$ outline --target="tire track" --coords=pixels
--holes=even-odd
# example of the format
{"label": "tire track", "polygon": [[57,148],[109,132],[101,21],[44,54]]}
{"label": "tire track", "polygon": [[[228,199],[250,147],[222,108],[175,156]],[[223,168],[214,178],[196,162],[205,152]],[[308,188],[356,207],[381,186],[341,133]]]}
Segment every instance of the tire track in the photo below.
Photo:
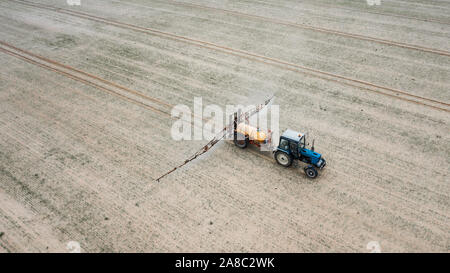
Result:
{"label": "tire track", "polygon": [[[319,3],[315,1],[314,4],[309,3],[307,4],[315,6],[324,7],[338,9],[351,11],[355,12],[373,14],[387,16],[399,18],[403,18],[407,19],[420,21],[427,22],[442,24],[450,25],[450,22],[446,21],[438,20],[434,19],[422,18],[414,16],[411,16],[393,13],[385,12],[380,12],[365,10],[359,9],[340,6],[334,5],[336,4],[331,4]],[[287,8],[284,6],[278,5],[271,3],[272,6],[275,6]]]}
{"label": "tire track", "polygon": [[4,53],[23,60],[41,67],[58,73],[75,80],[92,86],[101,90],[112,94],[140,106],[159,113],[170,115],[169,113],[165,112],[154,107],[134,99],[130,98],[110,89],[106,88],[95,83],[84,79],[74,75],[55,68],[42,63],[40,63],[32,59],[3,48],[0,48],[0,51]]}
{"label": "tire track", "polygon": [[[112,144],[119,146],[125,146],[130,145],[130,141],[120,135],[115,135],[112,131],[107,129],[113,123],[109,123],[104,127],[100,126],[96,121],[91,121],[84,119],[81,115],[75,114],[71,115],[78,123],[71,123],[65,122],[55,115],[47,115],[36,113],[32,109],[36,110],[36,108],[25,108],[25,105],[20,105],[21,109],[27,110],[35,116],[43,119],[41,120],[52,120],[53,122],[52,126],[56,126],[62,132],[70,132],[64,135],[65,137],[72,136],[75,140],[88,145],[90,151],[94,151],[101,154],[101,151],[95,147],[100,145],[87,136],[81,133],[83,131],[95,131],[97,135],[101,136],[101,138],[107,140]],[[140,155],[144,160],[149,161],[155,156],[146,151],[144,146],[140,146],[137,150],[142,149],[142,155]],[[82,96],[95,102],[99,100],[85,95],[83,93],[76,90],[69,90],[69,91]],[[44,96],[34,97],[32,94],[31,101],[40,100],[51,105],[51,101],[43,97]],[[114,162],[109,160],[110,158],[114,158],[118,156],[118,154],[108,154],[109,157],[102,158],[108,162]],[[138,143],[142,141],[141,137],[133,135],[134,138]],[[58,111],[61,111],[58,106],[64,106],[61,108],[65,108],[64,105],[57,105],[55,109],[59,109]],[[72,129],[78,126],[80,126],[80,131]],[[159,128],[152,124],[153,128],[159,130],[163,128]],[[30,87],[25,81],[23,84],[30,88]],[[139,170],[132,170],[136,173],[140,173]],[[99,159],[95,157],[91,157],[94,159]],[[43,93],[45,91],[39,90]],[[56,83],[51,83],[54,84],[58,86]],[[150,176],[150,178],[154,178]]]}
{"label": "tire track", "polygon": [[450,103],[445,102],[412,94],[405,91],[389,87],[379,85],[365,81],[351,78],[344,76],[304,66],[242,50],[232,48],[209,42],[165,32],[154,29],[116,21],[81,12],[73,11],[61,8],[38,4],[34,4],[26,1],[16,0],[9,0],[22,4],[52,11],[110,25],[126,29],[129,29],[147,34],[152,34],[179,41],[228,54],[273,66],[294,72],[303,74],[349,86],[401,100],[435,109],[441,111],[450,112]]}
{"label": "tire track", "polygon": [[440,24],[450,25],[450,22],[443,21],[434,19],[422,18],[417,17],[398,14],[392,13],[380,12],[364,10],[354,9],[350,8],[331,5],[314,3],[314,5],[324,6],[325,7],[334,8],[351,11],[353,12],[366,13],[379,15],[393,17],[397,18],[401,18],[419,21],[435,23]]}
{"label": "tire track", "polygon": [[[304,29],[331,34],[337,35],[345,37],[374,42],[391,46],[395,46],[409,49],[441,55],[450,57],[450,53],[449,51],[432,48],[430,48],[412,44],[400,42],[384,39],[368,36],[358,34],[339,31],[326,28],[311,26],[305,24],[299,23],[273,18],[256,15],[225,9],[208,6],[177,1],[168,0],[167,2],[169,2],[175,5],[192,7],[207,10],[211,10],[218,11],[243,17],[251,18],[259,20],[297,28]],[[116,2],[124,3],[120,1],[116,1]]]}
{"label": "tire track", "polygon": [[[159,109],[135,99],[125,96],[122,94],[82,78],[75,75],[38,62],[21,54],[24,54],[59,67],[78,73],[82,75],[101,82],[102,83],[119,89],[127,93],[135,95],[141,98],[163,106],[169,110],[176,106],[166,102],[144,94],[140,92],[107,80],[73,67],[33,53],[17,47],[0,40],[0,45],[13,49],[13,51],[0,47],[0,50],[7,54],[17,57],[34,64],[67,76],[73,79],[95,87],[104,91],[106,91],[129,101],[133,103],[144,107],[155,112],[156,112],[171,116],[169,112]],[[206,123],[210,119],[202,118]],[[193,114],[191,114],[193,118],[197,117]],[[15,51],[20,52],[20,54],[13,52]]]}

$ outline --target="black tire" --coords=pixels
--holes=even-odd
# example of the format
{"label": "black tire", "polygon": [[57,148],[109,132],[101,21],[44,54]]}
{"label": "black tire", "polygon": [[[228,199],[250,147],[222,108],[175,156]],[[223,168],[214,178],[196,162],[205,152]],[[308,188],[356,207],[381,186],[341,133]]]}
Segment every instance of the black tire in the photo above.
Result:
{"label": "black tire", "polygon": [[242,149],[244,149],[248,146],[249,142],[249,140],[248,136],[245,136],[245,139],[244,136],[242,134],[238,133],[237,137],[234,140],[234,144],[238,147]]}
{"label": "black tire", "polygon": [[316,178],[318,176],[318,172],[317,171],[313,166],[309,166],[304,169],[306,176],[312,179]]}
{"label": "black tire", "polygon": [[274,157],[275,155],[275,159],[279,165],[281,165],[285,167],[287,167],[291,166],[293,161],[292,157],[288,154],[284,152],[280,151],[276,151]]}

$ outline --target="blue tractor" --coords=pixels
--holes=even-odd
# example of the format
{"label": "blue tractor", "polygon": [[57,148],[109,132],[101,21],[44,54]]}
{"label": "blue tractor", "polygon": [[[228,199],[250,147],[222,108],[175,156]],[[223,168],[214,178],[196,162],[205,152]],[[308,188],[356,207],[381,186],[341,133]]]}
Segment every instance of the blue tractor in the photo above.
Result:
{"label": "blue tractor", "polygon": [[245,123],[239,123],[237,112],[234,115],[234,142],[237,147],[244,149],[250,144],[253,144],[259,147],[264,147],[273,151],[276,162],[285,167],[291,166],[294,160],[299,160],[308,164],[304,169],[306,175],[310,178],[315,178],[319,175],[317,169],[323,169],[326,165],[326,161],[321,154],[314,152],[314,140],[311,149],[307,149],[305,134],[300,133],[289,129],[284,132],[280,137],[279,146],[273,150],[272,141],[272,132],[265,133],[260,130]]}
{"label": "blue tractor", "polygon": [[280,136],[280,141],[278,146],[274,152],[274,156],[277,163],[285,167],[288,167],[292,165],[294,159],[299,160],[308,164],[304,169],[306,175],[310,178],[316,178],[318,174],[317,169],[323,169],[326,165],[326,161],[321,154],[315,152],[314,149],[314,141],[313,141],[311,149],[307,149],[306,144],[306,135],[289,129]]}

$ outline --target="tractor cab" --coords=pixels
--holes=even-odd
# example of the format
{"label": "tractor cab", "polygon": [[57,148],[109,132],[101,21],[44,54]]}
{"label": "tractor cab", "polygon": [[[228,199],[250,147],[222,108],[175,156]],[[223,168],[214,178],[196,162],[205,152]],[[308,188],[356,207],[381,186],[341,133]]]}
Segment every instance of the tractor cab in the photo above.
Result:
{"label": "tractor cab", "polygon": [[291,166],[294,159],[299,160],[308,164],[310,164],[304,169],[307,176],[311,178],[317,177],[318,173],[316,167],[320,169],[326,166],[326,162],[322,155],[314,151],[314,140],[311,149],[307,148],[306,140],[306,136],[305,134],[288,129],[280,137],[280,141],[278,146],[274,152],[275,158],[278,163],[283,166],[287,167]]}

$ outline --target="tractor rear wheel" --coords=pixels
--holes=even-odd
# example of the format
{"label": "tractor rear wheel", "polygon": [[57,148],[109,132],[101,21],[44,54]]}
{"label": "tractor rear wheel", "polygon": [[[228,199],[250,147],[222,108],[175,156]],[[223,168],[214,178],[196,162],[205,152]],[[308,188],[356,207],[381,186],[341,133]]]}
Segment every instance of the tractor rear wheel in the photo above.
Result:
{"label": "tractor rear wheel", "polygon": [[238,147],[242,149],[246,148],[248,146],[249,142],[249,137],[247,136],[244,137],[244,135],[239,133],[237,133],[237,135],[234,140],[234,144]]}
{"label": "tractor rear wheel", "polygon": [[312,166],[311,166],[304,168],[305,173],[308,177],[313,179],[317,177],[318,173],[316,169]]}
{"label": "tractor rear wheel", "polygon": [[285,167],[288,167],[292,165],[292,157],[288,154],[284,152],[278,151],[275,154],[275,158],[278,164],[279,164]]}

